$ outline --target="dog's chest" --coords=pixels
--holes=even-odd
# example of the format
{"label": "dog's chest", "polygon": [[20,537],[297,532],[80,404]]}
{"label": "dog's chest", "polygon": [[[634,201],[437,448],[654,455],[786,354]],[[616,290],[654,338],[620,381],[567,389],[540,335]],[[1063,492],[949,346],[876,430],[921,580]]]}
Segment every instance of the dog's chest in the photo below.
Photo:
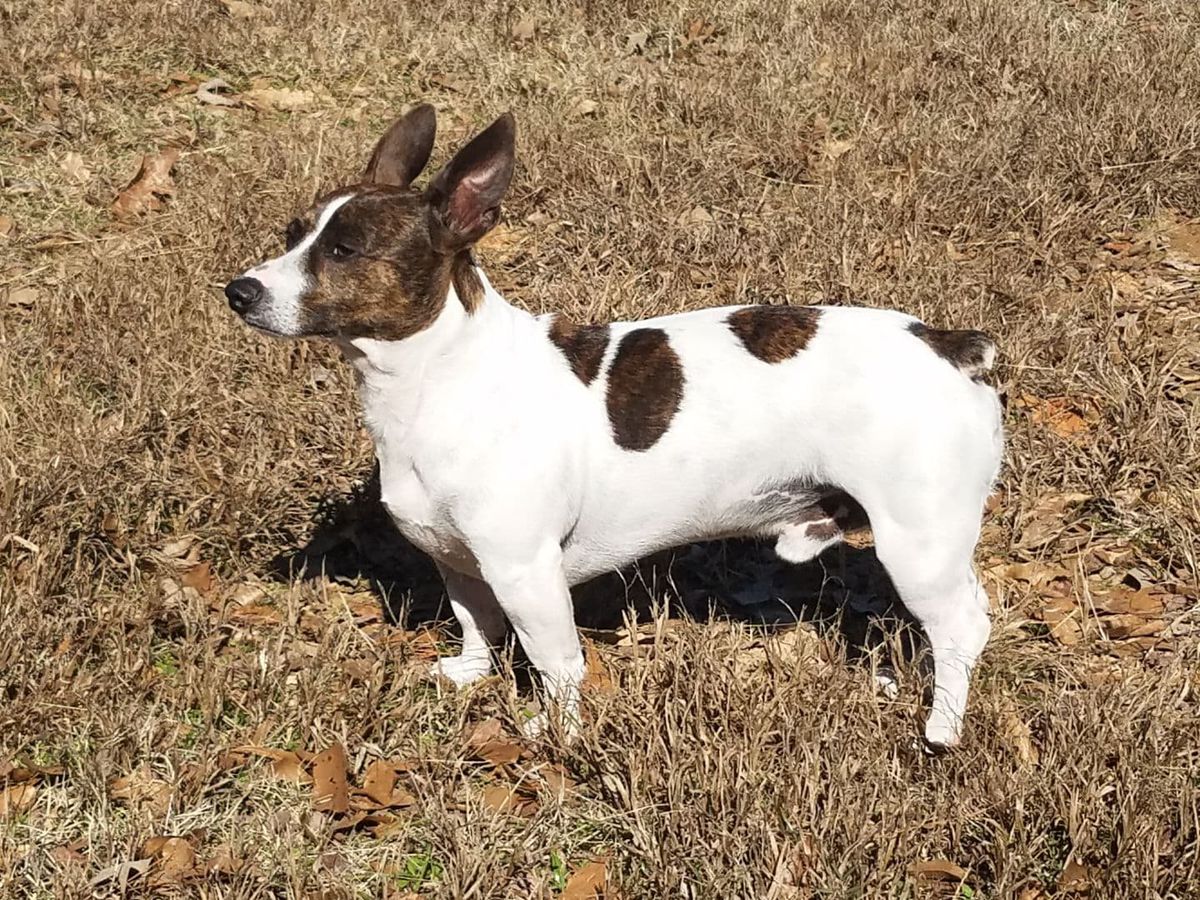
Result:
{"label": "dog's chest", "polygon": [[380,457],[381,499],[390,516],[403,536],[415,546],[436,560],[457,570],[470,574],[478,567],[448,511],[449,504],[442,502],[411,462],[385,459]]}

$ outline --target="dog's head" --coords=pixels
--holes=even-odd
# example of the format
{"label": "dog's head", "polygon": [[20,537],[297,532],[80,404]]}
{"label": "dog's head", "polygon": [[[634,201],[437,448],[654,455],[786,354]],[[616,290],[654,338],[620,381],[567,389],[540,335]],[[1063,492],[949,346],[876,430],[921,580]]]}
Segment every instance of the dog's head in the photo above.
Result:
{"label": "dog's head", "polygon": [[469,312],[481,300],[482,288],[471,258],[471,247],[499,221],[501,202],[513,174],[515,122],[507,113],[468,143],[421,191],[411,186],[430,157],[437,125],[432,105],[418,106],[392,124],[376,146],[360,182],[326,194],[286,227],[286,253],[252,268],[225,286],[228,303],[247,323],[263,331],[285,336],[321,336],[347,340],[364,337],[397,342],[422,330],[438,318],[452,285]]}

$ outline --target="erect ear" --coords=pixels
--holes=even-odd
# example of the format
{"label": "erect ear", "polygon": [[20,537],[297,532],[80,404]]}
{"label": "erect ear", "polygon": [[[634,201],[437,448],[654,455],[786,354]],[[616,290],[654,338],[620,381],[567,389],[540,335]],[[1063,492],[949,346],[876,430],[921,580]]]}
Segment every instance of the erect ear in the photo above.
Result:
{"label": "erect ear", "polygon": [[423,104],[414,108],[396,120],[388,129],[376,145],[363,176],[363,182],[406,187],[420,174],[427,162],[433,147],[436,129],[436,114],[433,105]]}
{"label": "erect ear", "polygon": [[455,251],[476,241],[498,223],[500,214],[500,204],[512,178],[515,155],[515,120],[511,113],[505,113],[458,152],[454,157],[431,181],[425,193],[432,207],[432,233],[436,245],[443,251]]}

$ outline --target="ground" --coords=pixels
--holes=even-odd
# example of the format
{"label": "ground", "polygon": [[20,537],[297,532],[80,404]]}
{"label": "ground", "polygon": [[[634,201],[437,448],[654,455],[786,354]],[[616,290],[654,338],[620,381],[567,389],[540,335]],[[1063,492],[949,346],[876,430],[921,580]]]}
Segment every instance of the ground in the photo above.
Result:
{"label": "ground", "polygon": [[[0,2],[0,896],[499,897],[620,897],[1195,897],[1200,879],[1200,697],[1196,538],[1200,522],[1200,111],[1200,12],[1192,0],[682,3],[293,1]],[[577,742],[516,740],[533,698],[522,662],[462,693],[425,678],[430,659],[457,641],[429,564],[391,533],[372,494],[371,457],[346,368],[328,345],[271,341],[241,326],[220,296],[225,279],[280,248],[282,226],[319,191],[355,177],[389,119],[420,100],[435,103],[441,124],[435,162],[506,108],[519,120],[519,164],[504,223],[479,254],[495,284],[518,306],[598,322],[733,302],[850,303],[904,309],[937,326],[983,328],[997,339],[1009,450],[978,554],[996,625],[978,670],[962,749],[936,758],[918,752],[925,668],[869,551],[869,536],[796,570],[753,545],[709,545],[660,556],[579,592],[579,622],[589,627],[588,720]],[[878,694],[871,675],[884,664],[898,669],[899,696]]]}

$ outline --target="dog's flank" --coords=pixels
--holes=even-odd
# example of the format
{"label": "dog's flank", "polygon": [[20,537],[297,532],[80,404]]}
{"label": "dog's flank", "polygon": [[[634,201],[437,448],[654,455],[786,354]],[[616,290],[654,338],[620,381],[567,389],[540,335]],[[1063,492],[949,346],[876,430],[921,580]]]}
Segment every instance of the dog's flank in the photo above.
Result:
{"label": "dog's flank", "polygon": [[769,306],[700,310],[637,323],[577,326],[562,316],[536,318],[506,302],[472,261],[471,248],[496,222],[514,166],[515,125],[504,116],[466,145],[420,191],[410,184],[428,160],[435,129],[432,108],[419,107],[392,125],[375,149],[361,182],[325,197],[288,229],[288,251],[228,285],[229,304],[250,324],[279,333],[332,337],[357,370],[364,417],[380,462],[382,501],[406,538],[436,559],[463,633],[462,653],[439,661],[435,671],[461,685],[487,674],[507,620],[566,716],[574,717],[584,660],[573,624],[569,587],[661,548],[735,534],[774,540],[780,558],[802,564],[841,541],[846,531],[870,520],[880,558],[905,604],[928,634],[934,660],[935,688],[925,739],[941,746],[958,742],[971,673],[989,633],[988,603],[971,566],[983,505],[998,472],[1003,442],[996,392],[974,379],[991,365],[995,347],[978,332],[939,331],[897,312],[862,308]]}

